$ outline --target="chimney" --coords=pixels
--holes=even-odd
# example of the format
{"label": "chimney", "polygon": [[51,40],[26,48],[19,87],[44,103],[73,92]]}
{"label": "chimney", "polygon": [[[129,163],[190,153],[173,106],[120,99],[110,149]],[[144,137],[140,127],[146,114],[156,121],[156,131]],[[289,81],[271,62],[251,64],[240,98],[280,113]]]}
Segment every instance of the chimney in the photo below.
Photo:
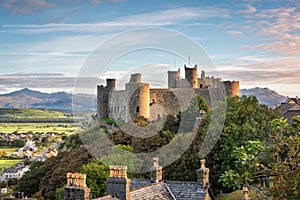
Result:
{"label": "chimney", "polygon": [[65,188],[64,189],[64,200],[89,200],[90,198],[90,190],[86,185],[86,176],[85,174],[73,173],[67,173],[67,184]]}
{"label": "chimney", "polygon": [[127,178],[127,166],[123,166],[111,165],[109,167],[110,172],[110,176],[107,180],[107,193],[112,196],[117,198],[120,200],[129,200],[130,198],[130,179]]}
{"label": "chimney", "polygon": [[154,183],[159,182],[163,180],[163,168],[158,164],[159,158],[155,157],[157,158],[153,158],[154,165],[153,163],[153,165],[150,169],[150,179],[152,183]]}
{"label": "chimney", "polygon": [[205,159],[201,159],[200,161],[201,165],[200,169],[197,170],[198,178],[198,183],[201,189],[206,189],[209,185],[209,169],[205,167],[205,163],[206,163]]}
{"label": "chimney", "polygon": [[243,190],[243,196],[242,200],[251,200],[249,196],[249,191],[248,187],[245,187],[244,185]]}

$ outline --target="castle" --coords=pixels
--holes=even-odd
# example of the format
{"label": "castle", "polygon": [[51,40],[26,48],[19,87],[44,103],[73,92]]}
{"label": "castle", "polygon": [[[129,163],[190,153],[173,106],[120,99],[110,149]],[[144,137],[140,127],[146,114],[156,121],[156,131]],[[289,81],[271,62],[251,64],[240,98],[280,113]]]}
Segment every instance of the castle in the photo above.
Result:
{"label": "castle", "polygon": [[198,70],[197,65],[191,68],[184,65],[185,75],[185,79],[180,79],[180,68],[176,71],[168,71],[168,88],[150,88],[149,83],[142,83],[142,77],[141,73],[131,74],[130,82],[125,84],[125,90],[116,90],[116,79],[106,79],[106,86],[101,85],[97,87],[97,104],[98,116],[101,118],[111,118],[117,120],[122,120],[126,122],[132,119],[132,118],[141,116],[151,120],[149,121],[159,120],[168,115],[175,115],[183,109],[183,102],[190,101],[189,95],[192,93],[193,95],[198,94],[205,99],[209,107],[211,107],[213,102],[211,98],[216,98],[213,100],[218,100],[217,98],[223,98],[216,94],[221,90],[228,96],[239,96],[239,81],[223,81],[219,78],[210,77],[206,77],[204,71],[200,72],[202,76],[198,77]]}

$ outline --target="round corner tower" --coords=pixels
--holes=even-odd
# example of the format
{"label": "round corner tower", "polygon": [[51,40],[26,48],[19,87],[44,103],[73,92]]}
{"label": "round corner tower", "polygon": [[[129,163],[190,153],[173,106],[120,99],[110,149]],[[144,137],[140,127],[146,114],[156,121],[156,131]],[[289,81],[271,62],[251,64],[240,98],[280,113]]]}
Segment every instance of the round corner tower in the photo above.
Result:
{"label": "round corner tower", "polygon": [[224,86],[226,91],[226,95],[229,96],[240,96],[240,94],[239,81],[224,81],[223,84],[224,82]]}
{"label": "round corner tower", "polygon": [[185,79],[188,81],[192,88],[197,88],[198,84],[198,75],[197,66],[196,64],[193,68],[189,68],[185,66],[187,65],[184,65],[185,73]]}

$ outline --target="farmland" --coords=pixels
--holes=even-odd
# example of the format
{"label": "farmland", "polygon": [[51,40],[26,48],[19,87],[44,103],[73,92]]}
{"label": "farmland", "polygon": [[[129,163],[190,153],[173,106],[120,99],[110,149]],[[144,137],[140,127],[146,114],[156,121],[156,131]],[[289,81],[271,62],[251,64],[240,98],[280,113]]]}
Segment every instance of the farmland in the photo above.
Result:
{"label": "farmland", "polygon": [[0,132],[3,133],[40,133],[44,133],[51,132],[59,134],[60,133],[64,133],[68,135],[77,129],[77,127],[75,124],[67,123],[0,123]]}
{"label": "farmland", "polygon": [[73,132],[73,131],[77,129],[76,125],[75,125],[72,117],[68,114],[56,111],[39,109],[24,108],[22,109],[14,109],[0,108],[0,133],[7,133],[5,134],[12,133],[44,133],[51,132],[59,134],[62,133],[69,134]]}
{"label": "farmland", "polygon": [[5,168],[9,168],[22,161],[21,159],[1,159],[0,162],[0,170],[4,169]]}
{"label": "farmland", "polygon": [[65,119],[70,117],[66,116],[65,115],[64,113],[50,110],[36,109],[27,108],[19,109],[14,109],[0,108],[0,118],[5,119],[42,119]]}

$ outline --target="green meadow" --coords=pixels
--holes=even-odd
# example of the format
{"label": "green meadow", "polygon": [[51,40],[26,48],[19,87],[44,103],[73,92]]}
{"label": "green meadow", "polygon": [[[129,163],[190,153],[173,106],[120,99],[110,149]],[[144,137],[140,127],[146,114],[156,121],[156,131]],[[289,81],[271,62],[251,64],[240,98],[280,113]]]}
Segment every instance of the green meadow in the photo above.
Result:
{"label": "green meadow", "polygon": [[49,132],[53,132],[59,134],[61,133],[70,134],[76,130],[77,126],[73,124],[69,123],[62,123],[64,124],[56,123],[0,123],[0,132],[3,133],[33,133],[42,132],[46,133]]}
{"label": "green meadow", "polygon": [[1,170],[5,168],[9,168],[22,161],[23,160],[15,159],[1,159],[0,162],[0,170]]}
{"label": "green meadow", "polygon": [[12,147],[4,146],[0,146],[0,152],[5,152],[10,153],[18,150],[18,147]]}
{"label": "green meadow", "polygon": [[56,111],[39,109],[24,108],[20,109],[0,108],[0,118],[5,119],[42,119],[40,118],[47,119],[58,119],[56,118],[63,119],[68,118],[68,117],[64,115],[64,113]]}

